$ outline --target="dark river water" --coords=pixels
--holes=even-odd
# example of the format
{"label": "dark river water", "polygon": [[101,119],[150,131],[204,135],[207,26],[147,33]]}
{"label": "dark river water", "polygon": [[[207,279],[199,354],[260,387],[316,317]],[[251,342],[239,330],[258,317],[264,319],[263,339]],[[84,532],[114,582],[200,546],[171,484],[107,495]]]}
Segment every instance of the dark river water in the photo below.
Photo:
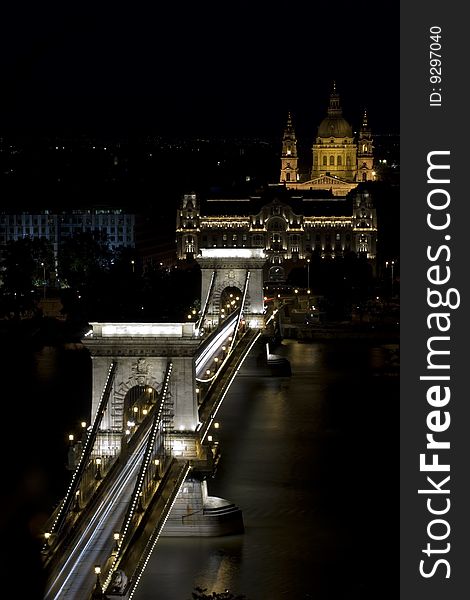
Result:
{"label": "dark river water", "polygon": [[[285,340],[276,351],[292,361],[292,378],[267,377],[256,373],[248,366],[240,371],[218,414],[222,456],[216,475],[208,481],[210,495],[225,497],[243,509],[245,534],[218,538],[160,538],[136,593],[135,600],[190,600],[195,585],[213,592],[227,589],[250,600],[302,599],[329,600],[390,600],[398,598],[398,509],[399,411],[398,377],[391,375],[388,363],[391,347],[376,341],[332,341],[303,343]],[[14,539],[11,564],[5,564],[14,573],[21,555],[19,577],[28,568],[33,582],[38,564],[34,552],[25,553],[28,532],[40,523],[41,511],[58,499],[70,475],[64,468],[67,455],[67,432],[79,430],[79,421],[89,418],[91,383],[91,361],[86,352],[47,347],[35,352],[12,351],[3,363],[9,433],[2,438],[2,465],[5,480],[12,482],[12,492],[2,500],[2,534]],[[33,589],[25,588],[26,598],[38,598]],[[19,517],[19,529],[13,518]]]}
{"label": "dark river water", "polygon": [[243,535],[214,538],[160,538],[134,598],[138,600],[190,600],[193,587],[207,588],[208,592],[228,590],[254,600],[298,599],[341,600],[398,599],[398,377],[390,377],[387,363],[391,349],[374,342],[346,342],[304,343],[285,341],[276,352],[290,358],[293,374],[291,378],[257,376],[247,369],[241,371],[219,411],[219,437],[223,454],[215,478],[209,480],[209,494],[227,498],[242,508],[246,530]]}

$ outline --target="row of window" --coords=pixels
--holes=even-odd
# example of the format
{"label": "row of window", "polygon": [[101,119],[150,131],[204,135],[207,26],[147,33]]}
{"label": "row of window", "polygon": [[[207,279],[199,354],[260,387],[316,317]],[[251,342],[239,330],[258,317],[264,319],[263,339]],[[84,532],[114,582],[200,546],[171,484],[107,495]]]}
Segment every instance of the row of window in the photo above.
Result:
{"label": "row of window", "polygon": [[88,225],[96,224],[101,225],[126,225],[131,226],[133,223],[133,215],[119,216],[98,215],[86,216],[82,215],[74,216],[64,216],[58,215],[52,216],[47,214],[39,215],[32,215],[24,214],[22,215],[0,215],[0,224],[21,225],[52,225],[58,222],[73,225],[80,225],[84,223]]}
{"label": "row of window", "polygon": [[[9,241],[15,241],[28,237],[38,237],[37,235],[33,234],[22,233],[18,234],[2,232],[0,230],[0,243],[3,244],[7,243]],[[116,235],[118,236],[110,235],[112,236],[108,236],[108,243],[117,243],[119,246],[124,244],[131,246],[133,245],[133,240],[131,236]],[[46,236],[42,236],[45,237],[55,244],[57,243],[57,239],[55,236],[52,240]],[[66,234],[62,237],[66,238],[69,236]],[[115,246],[111,246],[112,249]]]}
{"label": "row of window", "polygon": [[[222,240],[226,241],[230,239],[233,241],[241,240],[246,242],[248,236],[245,234],[241,235],[235,234],[222,234]],[[321,239],[322,234],[326,239],[330,239],[333,234],[337,240],[341,239],[341,232],[329,233],[328,232],[323,234],[317,233],[314,235],[317,240]],[[217,241],[221,237],[216,235],[210,236],[206,235],[202,235],[201,238],[203,243],[213,241]],[[254,234],[251,239],[255,242],[258,241],[262,242],[264,239],[264,234]],[[302,237],[298,234],[289,235],[289,239],[297,241]],[[310,240],[312,234],[307,234],[304,236],[306,240]],[[350,240],[350,235],[348,232],[345,237]],[[187,239],[193,239],[192,236],[187,236]],[[281,234],[273,234],[280,238]]]}
{"label": "row of window", "polygon": [[[335,161],[335,156],[330,154],[329,158],[325,153],[322,158],[322,166],[343,166],[343,159],[342,155],[338,155]],[[352,162],[351,157],[348,155],[346,158],[346,167],[351,169]],[[318,164],[318,157],[315,157],[316,164]]]}
{"label": "row of window", "polygon": [[[325,143],[330,144],[339,143],[341,142],[335,142],[335,139],[333,138],[328,142]],[[322,138],[317,138],[317,144],[322,145],[323,143],[323,142]],[[346,144],[350,143],[346,138],[343,142],[343,144],[348,145]]]}
{"label": "row of window", "polygon": [[[341,233],[337,232],[335,233],[326,233],[322,234],[318,233],[314,235],[315,242],[320,243],[322,241],[327,244],[334,240],[336,244],[341,242]],[[230,235],[222,234],[222,242],[230,242],[236,246],[239,241],[246,242],[248,237],[245,233],[241,236],[234,234]],[[251,238],[252,247],[264,247],[266,243],[265,235],[260,234],[254,234]],[[220,242],[220,236],[215,236],[201,235],[201,242],[203,247],[210,245],[216,244]],[[291,246],[300,246],[301,242],[301,235],[289,235],[289,242]],[[277,233],[273,233],[268,241],[278,244],[283,243],[282,234]],[[185,244],[194,244],[195,241],[193,236],[185,236]],[[346,232],[344,238],[348,243],[351,238],[351,234]],[[310,241],[311,236],[309,234],[305,236],[305,241]]]}
{"label": "row of window", "polygon": [[[0,234],[23,236],[40,236],[53,237],[57,236],[57,231],[55,227],[41,226],[42,227],[22,226],[17,226],[13,227],[0,227]],[[60,227],[60,234],[73,234],[80,231],[101,231],[109,235],[123,235],[127,236],[132,235],[132,230],[121,226],[112,228],[98,227],[93,228],[90,226],[70,226],[64,225]]]}

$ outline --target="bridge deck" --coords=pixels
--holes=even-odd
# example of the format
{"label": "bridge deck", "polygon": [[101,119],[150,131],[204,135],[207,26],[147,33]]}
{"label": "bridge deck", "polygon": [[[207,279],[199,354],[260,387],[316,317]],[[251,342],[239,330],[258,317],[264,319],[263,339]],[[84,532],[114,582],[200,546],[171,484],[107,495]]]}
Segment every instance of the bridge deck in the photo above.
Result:
{"label": "bridge deck", "polygon": [[[158,489],[146,511],[136,526],[131,540],[118,563],[113,568],[122,570],[130,577],[128,593],[133,591],[137,585],[150,555],[158,539],[181,487],[189,471],[189,461],[173,459],[171,464],[160,484]],[[107,589],[107,595],[113,592],[112,583]]]}
{"label": "bridge deck", "polygon": [[232,353],[231,358],[208,390],[202,403],[199,409],[199,420],[203,424],[200,430],[201,439],[203,440],[221,403],[242,363],[260,336],[261,332],[253,329],[249,329],[238,343]]}
{"label": "bridge deck", "polygon": [[[188,460],[173,460],[160,482],[155,484],[155,494],[145,512],[138,515],[132,521],[133,532],[129,541],[116,558],[111,557],[114,545],[113,533],[120,530],[128,507],[143,458],[151,424],[146,422],[139,436],[119,458],[115,468],[100,488],[97,495],[84,510],[80,520],[68,539],[64,539],[59,552],[55,553],[50,569],[49,584],[44,600],[83,600],[91,591],[95,582],[94,565],[102,566],[103,577],[107,577],[109,570],[120,569],[129,575],[131,588],[136,586],[152,549],[157,541],[181,486],[190,468]],[[242,363],[261,334],[258,330],[248,329],[238,342],[227,360],[208,389],[203,402],[199,409],[199,417],[202,427],[197,434],[202,442],[226,394]]]}
{"label": "bridge deck", "polygon": [[114,476],[109,483],[105,494],[100,496],[93,507],[91,517],[82,524],[66,548],[61,549],[61,559],[54,569],[49,578],[49,586],[44,600],[76,600],[84,598],[84,590],[91,590],[95,579],[93,568],[95,564],[103,564],[107,559],[113,547],[113,532],[119,531],[131,497],[144,449],[145,437],[141,442],[137,450]]}

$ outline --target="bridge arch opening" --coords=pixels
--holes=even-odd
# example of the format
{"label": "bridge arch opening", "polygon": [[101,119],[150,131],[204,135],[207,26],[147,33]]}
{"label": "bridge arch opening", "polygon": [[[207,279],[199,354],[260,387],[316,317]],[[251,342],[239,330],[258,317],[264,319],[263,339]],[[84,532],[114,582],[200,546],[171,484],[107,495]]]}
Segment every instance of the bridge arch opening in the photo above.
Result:
{"label": "bridge arch opening", "polygon": [[286,275],[285,270],[282,266],[278,265],[275,265],[269,268],[268,281],[271,282],[277,282],[281,283],[286,281]]}
{"label": "bridge arch opening", "polygon": [[234,311],[240,307],[242,300],[243,293],[238,287],[234,286],[228,286],[221,291],[220,298],[220,310],[221,314],[229,315]]}
{"label": "bridge arch opening", "polygon": [[142,384],[137,384],[130,388],[126,393],[124,397],[123,414],[124,417],[123,422],[124,428],[133,427],[132,423],[136,424],[143,420],[157,400],[158,394],[157,390],[153,386]]}

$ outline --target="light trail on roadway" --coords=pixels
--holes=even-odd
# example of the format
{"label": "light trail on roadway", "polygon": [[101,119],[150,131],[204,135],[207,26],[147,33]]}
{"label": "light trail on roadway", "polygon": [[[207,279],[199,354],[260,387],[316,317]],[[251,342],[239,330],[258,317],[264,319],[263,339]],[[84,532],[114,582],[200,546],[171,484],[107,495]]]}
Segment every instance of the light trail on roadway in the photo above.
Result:
{"label": "light trail on roadway", "polygon": [[[80,536],[78,540],[74,540],[72,549],[65,562],[50,583],[45,596],[45,600],[83,600],[83,593],[89,593],[93,585],[94,578],[93,567],[106,561],[113,547],[107,547],[107,542],[112,539],[113,532],[120,530],[124,515],[129,503],[139,467],[142,460],[149,431],[146,431],[136,450],[127,462],[122,471],[113,483],[106,496],[102,498],[93,516]],[[90,579],[90,590],[85,592],[83,585],[86,579]],[[101,546],[97,545],[101,540]]]}

